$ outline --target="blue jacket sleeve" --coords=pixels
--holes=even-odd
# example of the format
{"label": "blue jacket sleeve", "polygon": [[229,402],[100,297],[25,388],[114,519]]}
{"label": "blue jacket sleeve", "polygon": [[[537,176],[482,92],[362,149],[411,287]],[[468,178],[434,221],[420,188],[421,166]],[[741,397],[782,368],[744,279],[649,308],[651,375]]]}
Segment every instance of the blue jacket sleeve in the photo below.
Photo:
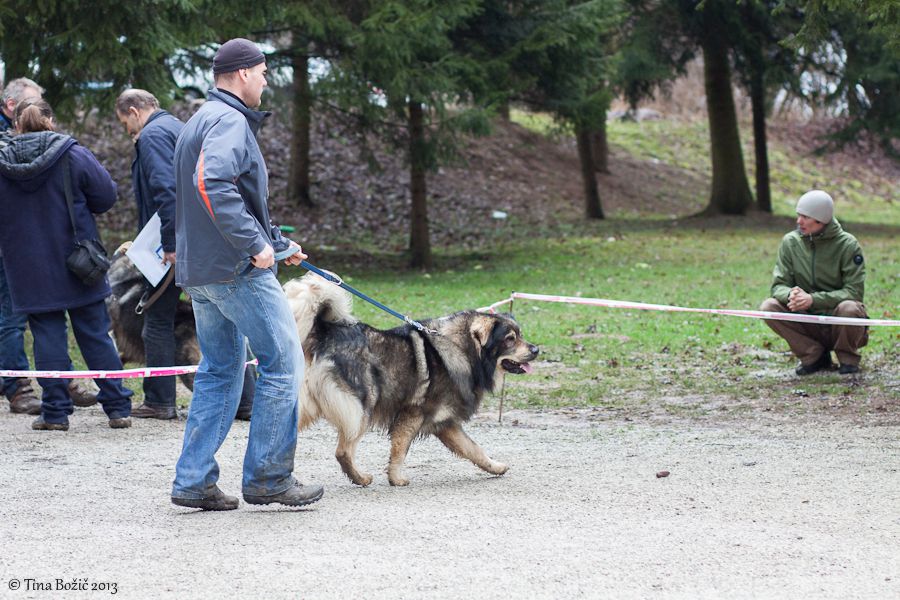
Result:
{"label": "blue jacket sleeve", "polygon": [[138,141],[140,148],[138,153],[141,166],[141,171],[146,177],[153,204],[160,217],[161,225],[160,229],[162,246],[165,252],[175,252],[175,206],[176,202],[175,187],[174,160],[175,138],[164,133],[151,130],[148,137],[141,136]]}
{"label": "blue jacket sleeve", "polygon": [[267,243],[257,229],[256,220],[247,209],[236,182],[245,169],[245,164],[248,160],[245,142],[249,128],[243,116],[236,112],[219,120],[205,135],[194,174],[194,185],[211,219],[224,238],[235,248],[253,256],[261,252]]}
{"label": "blue jacket sleeve", "polygon": [[79,145],[75,145],[70,149],[72,161],[72,175],[76,184],[84,195],[88,209],[92,214],[99,214],[108,211],[115,203],[117,199],[117,186],[107,171],[90,151]]}

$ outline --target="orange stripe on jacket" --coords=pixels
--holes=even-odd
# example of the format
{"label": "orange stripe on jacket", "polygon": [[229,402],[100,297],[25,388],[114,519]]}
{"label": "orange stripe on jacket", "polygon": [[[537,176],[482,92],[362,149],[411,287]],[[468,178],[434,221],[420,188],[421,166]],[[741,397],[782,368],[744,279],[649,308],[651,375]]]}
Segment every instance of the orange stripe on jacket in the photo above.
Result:
{"label": "orange stripe on jacket", "polygon": [[207,194],[204,177],[204,154],[202,149],[199,156],[198,169],[198,189],[203,200],[213,220],[215,220],[215,215],[211,206],[211,203]]}

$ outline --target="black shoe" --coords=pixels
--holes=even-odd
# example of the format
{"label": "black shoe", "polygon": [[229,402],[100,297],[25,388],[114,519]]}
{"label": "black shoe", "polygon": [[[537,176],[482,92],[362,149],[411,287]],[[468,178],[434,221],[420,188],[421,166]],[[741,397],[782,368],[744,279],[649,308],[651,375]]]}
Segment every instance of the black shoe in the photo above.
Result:
{"label": "black shoe", "polygon": [[314,503],[323,497],[324,489],[321,485],[304,485],[299,482],[295,482],[293,486],[281,493],[269,496],[257,496],[244,494],[243,498],[249,504],[263,505],[277,503],[289,506],[302,506]]}
{"label": "black shoe", "polygon": [[43,416],[40,416],[33,421],[31,427],[33,430],[54,431],[68,431],[69,427],[68,421],[61,423],[49,423],[43,420]]}
{"label": "black shoe", "polygon": [[178,419],[177,411],[175,406],[155,406],[144,403],[131,410],[131,416],[135,418],[150,418],[162,420],[167,420]]}
{"label": "black shoe", "polygon": [[192,508],[197,508],[209,511],[224,511],[237,509],[239,505],[238,497],[230,496],[225,494],[215,485],[208,490],[208,495],[198,499],[192,499],[172,497],[171,500],[173,504],[180,506]]}
{"label": "black shoe", "polygon": [[132,425],[132,421],[128,416],[123,418],[109,418],[109,427],[115,429],[130,428]]}
{"label": "black shoe", "polygon": [[854,374],[859,373],[860,369],[858,365],[846,364],[841,364],[837,372],[842,375]]}
{"label": "black shoe", "polygon": [[801,364],[796,368],[795,373],[800,376],[803,376],[815,373],[824,369],[828,369],[832,367],[831,357],[829,352],[824,352],[817,361],[809,365],[805,365]]}
{"label": "black shoe", "polygon": [[235,420],[246,421],[251,421],[252,409],[239,409],[235,416]]}

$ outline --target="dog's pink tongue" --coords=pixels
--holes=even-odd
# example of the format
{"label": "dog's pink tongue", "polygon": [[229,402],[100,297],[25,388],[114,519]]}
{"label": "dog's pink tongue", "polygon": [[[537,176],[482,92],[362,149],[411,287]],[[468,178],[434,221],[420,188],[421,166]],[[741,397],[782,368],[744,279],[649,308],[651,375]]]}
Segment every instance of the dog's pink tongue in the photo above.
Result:
{"label": "dog's pink tongue", "polygon": [[530,374],[533,370],[532,366],[528,363],[520,363],[520,366],[526,374]]}

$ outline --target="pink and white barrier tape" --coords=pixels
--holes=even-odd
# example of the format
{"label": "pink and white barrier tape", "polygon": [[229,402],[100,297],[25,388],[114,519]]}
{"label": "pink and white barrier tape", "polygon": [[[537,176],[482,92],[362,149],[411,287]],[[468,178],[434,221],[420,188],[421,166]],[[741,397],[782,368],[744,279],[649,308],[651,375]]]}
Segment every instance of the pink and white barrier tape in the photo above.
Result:
{"label": "pink and white barrier tape", "polygon": [[521,299],[545,302],[566,303],[641,310],[649,310],[671,312],[688,312],[723,315],[758,319],[775,320],[834,325],[881,326],[900,326],[900,321],[883,319],[867,319],[829,316],[795,313],[780,313],[760,311],[700,308],[694,308],[603,299],[522,293],[514,292],[510,297],[478,310],[484,312],[494,312],[497,307],[510,303],[515,299]]}
{"label": "pink and white barrier tape", "polygon": [[[35,378],[68,379],[117,379],[171,376],[193,373],[199,369],[198,365],[191,366],[155,367],[148,367],[109,371],[91,371],[87,370],[79,371],[74,370],[70,371],[0,370],[0,377]],[[255,359],[247,362],[246,365],[255,365],[259,362]]]}
{"label": "pink and white barrier tape", "polygon": [[[900,327],[900,320],[852,318],[795,313],[780,313],[760,311],[682,307],[676,306],[592,298],[522,293],[515,292],[508,298],[478,309],[482,312],[494,312],[499,307],[519,299],[547,302],[577,304],[618,308],[672,312],[686,312],[723,315],[748,318],[834,325],[879,326]],[[51,378],[120,379],[127,378],[172,376],[196,372],[199,367],[195,366],[149,367],[111,371],[72,371],[0,370],[0,377],[35,378]],[[255,359],[245,364],[258,364]]]}

